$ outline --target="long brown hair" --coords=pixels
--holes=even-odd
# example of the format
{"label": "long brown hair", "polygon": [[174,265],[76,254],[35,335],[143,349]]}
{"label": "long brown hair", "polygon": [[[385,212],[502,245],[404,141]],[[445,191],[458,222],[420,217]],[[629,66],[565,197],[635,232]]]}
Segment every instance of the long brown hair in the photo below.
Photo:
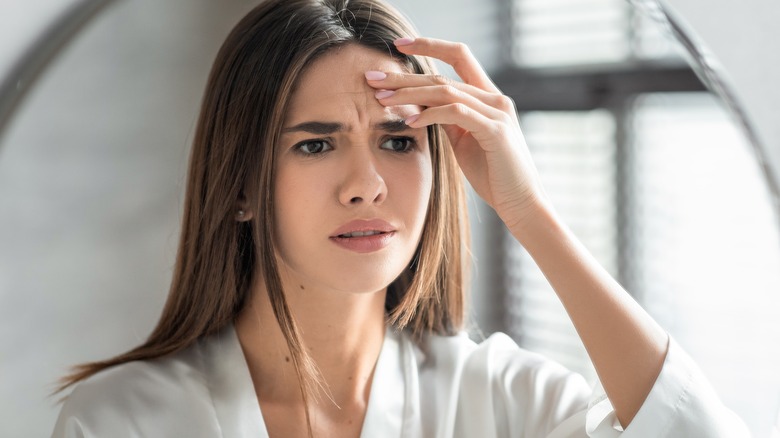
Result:
{"label": "long brown hair", "polygon": [[[289,347],[305,404],[319,381],[285,297],[277,269],[274,240],[274,157],[287,105],[299,76],[312,61],[335,47],[356,43],[391,55],[414,73],[436,73],[427,59],[409,57],[395,50],[392,40],[415,35],[414,29],[398,12],[379,0],[266,0],[250,12],[233,29],[219,51],[207,83],[190,158],[181,235],[169,296],[157,325],[145,343],[127,352],[106,360],[75,366],[73,373],[63,378],[58,392],[107,368],[130,361],[153,359],[185,349],[201,337],[214,333],[233,322],[250,295],[254,275],[262,275],[276,318]],[[465,308],[464,263],[468,237],[461,176],[445,134],[437,125],[427,129],[433,166],[433,185],[421,242],[407,269],[389,286],[386,301],[388,321],[398,328],[408,328],[419,337],[429,332],[449,336],[463,329]],[[245,199],[254,219],[244,222],[235,220],[238,199]]]}

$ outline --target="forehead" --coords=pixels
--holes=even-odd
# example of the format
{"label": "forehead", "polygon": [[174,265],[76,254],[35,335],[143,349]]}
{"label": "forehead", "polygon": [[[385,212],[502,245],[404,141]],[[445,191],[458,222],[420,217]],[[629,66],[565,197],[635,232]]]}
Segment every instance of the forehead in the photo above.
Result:
{"label": "forehead", "polygon": [[392,114],[402,117],[419,112],[419,108],[411,105],[385,107],[379,104],[374,95],[377,90],[368,86],[364,74],[370,70],[390,72],[408,72],[407,68],[388,54],[354,44],[350,44],[333,50],[321,56],[310,65],[299,78],[289,104],[286,116],[286,125],[316,118],[342,121],[356,116],[359,122],[367,118],[379,117],[383,114]]}

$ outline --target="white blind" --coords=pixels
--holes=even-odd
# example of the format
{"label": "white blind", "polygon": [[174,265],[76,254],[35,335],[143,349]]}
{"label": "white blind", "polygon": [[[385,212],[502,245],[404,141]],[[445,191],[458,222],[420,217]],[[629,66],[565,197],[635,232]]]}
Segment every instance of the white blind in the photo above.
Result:
{"label": "white blind", "polygon": [[[615,128],[613,116],[603,109],[589,112],[527,113],[522,118],[523,128],[545,188],[556,209],[566,223],[606,269],[613,275],[617,274],[617,252],[615,186]],[[523,347],[542,353],[595,381],[595,372],[569,318],[551,287],[528,253],[512,237],[506,238],[507,269],[511,292],[508,309],[511,334],[515,336]]]}
{"label": "white blind", "polygon": [[662,58],[679,57],[681,52],[669,33],[646,15],[636,10],[625,0],[513,0],[513,27],[514,39],[513,58],[520,66],[533,67],[611,63],[624,61],[635,58]]}

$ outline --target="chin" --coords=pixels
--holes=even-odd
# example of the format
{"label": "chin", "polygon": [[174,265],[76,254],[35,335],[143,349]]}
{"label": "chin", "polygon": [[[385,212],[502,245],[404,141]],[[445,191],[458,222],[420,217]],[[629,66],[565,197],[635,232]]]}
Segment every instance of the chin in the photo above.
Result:
{"label": "chin", "polygon": [[375,275],[370,278],[359,278],[353,277],[348,279],[343,277],[337,279],[333,279],[329,288],[341,292],[353,294],[369,294],[381,291],[388,287],[397,276],[387,275],[380,279]]}
{"label": "chin", "polygon": [[303,260],[286,260],[282,258],[288,274],[291,274],[290,280],[310,285],[314,290],[330,291],[354,294],[369,294],[384,290],[407,268],[408,263],[398,263],[406,257],[395,254],[386,254],[379,257],[364,256],[357,259],[344,259],[335,255],[328,258],[322,257],[318,259],[328,261],[314,266]]}

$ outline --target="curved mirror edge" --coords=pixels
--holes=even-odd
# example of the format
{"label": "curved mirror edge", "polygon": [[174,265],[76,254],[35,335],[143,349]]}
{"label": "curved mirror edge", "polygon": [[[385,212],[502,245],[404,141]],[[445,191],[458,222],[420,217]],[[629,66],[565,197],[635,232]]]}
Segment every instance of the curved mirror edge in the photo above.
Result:
{"label": "curved mirror edge", "polygon": [[780,228],[780,186],[777,175],[768,159],[766,149],[768,145],[763,143],[754,124],[750,119],[734,88],[729,82],[716,58],[696,34],[672,9],[668,2],[661,0],[626,0],[640,11],[673,34],[685,50],[688,56],[687,62],[711,92],[715,93],[734,119],[735,124],[739,127],[748,141],[747,144],[751,149],[759,165],[759,169],[768,188],[776,223]]}
{"label": "curved mirror edge", "polygon": [[64,47],[94,18],[98,15],[108,6],[117,0],[83,0],[73,2],[58,13],[52,21],[42,26],[42,30],[38,36],[30,41],[28,46],[20,48],[18,59],[9,59],[9,65],[6,71],[0,71],[0,105],[0,148],[2,144],[3,133],[17,107],[22,101],[27,92],[33,87],[37,78],[57,56]]}

